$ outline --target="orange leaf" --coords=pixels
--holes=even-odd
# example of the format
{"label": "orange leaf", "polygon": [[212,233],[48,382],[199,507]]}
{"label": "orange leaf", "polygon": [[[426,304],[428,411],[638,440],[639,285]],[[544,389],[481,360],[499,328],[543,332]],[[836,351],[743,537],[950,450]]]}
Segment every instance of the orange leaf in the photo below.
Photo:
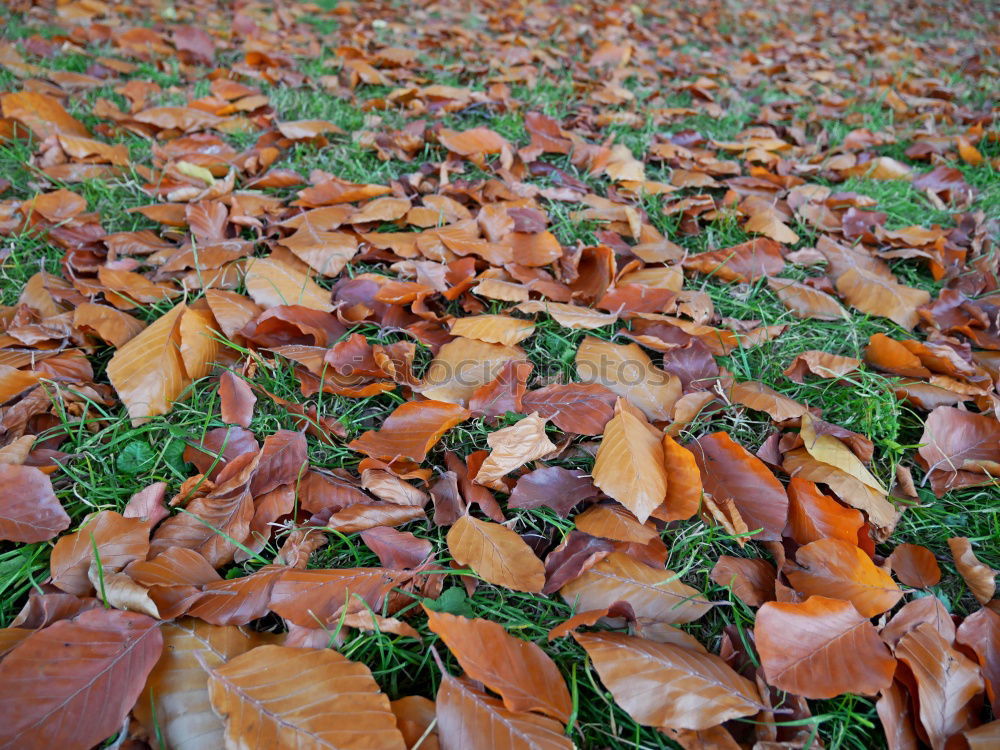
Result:
{"label": "orange leaf", "polygon": [[375,458],[391,462],[401,458],[407,458],[418,463],[424,460],[428,451],[444,433],[470,416],[470,411],[452,403],[437,401],[415,401],[402,404],[389,415],[379,430],[369,430],[347,445],[349,448]]}
{"label": "orange leaf", "polygon": [[488,582],[514,590],[537,593],[541,591],[545,583],[545,572],[543,563],[538,559],[527,544],[517,534],[506,527],[496,523],[484,522],[464,514],[455,523],[449,531],[446,538],[449,550],[458,564],[471,567],[478,575]]}

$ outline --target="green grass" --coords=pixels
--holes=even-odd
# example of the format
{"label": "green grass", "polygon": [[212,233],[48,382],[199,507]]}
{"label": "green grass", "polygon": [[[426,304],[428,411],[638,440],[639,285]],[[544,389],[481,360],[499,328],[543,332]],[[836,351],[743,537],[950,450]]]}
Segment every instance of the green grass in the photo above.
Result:
{"label": "green grass", "polygon": [[[790,398],[821,409],[824,419],[872,438],[876,448],[872,471],[889,483],[899,463],[912,467],[918,486],[924,477],[911,461],[921,433],[922,416],[896,401],[892,378],[863,367],[840,382],[810,378],[798,385],[782,374],[797,354],[813,349],[860,358],[871,334],[906,335],[888,320],[853,313],[842,323],[793,318],[765,283],[729,284],[707,276],[688,277],[684,288],[707,292],[720,316],[789,326],[779,338],[750,349],[738,349],[717,361],[738,380],[758,380]],[[70,456],[53,478],[57,493],[77,528],[88,514],[105,509],[121,510],[134,493],[153,482],[167,481],[169,497],[193,471],[180,457],[185,445],[200,442],[207,430],[222,426],[215,377],[196,381],[170,413],[133,428],[122,406],[88,402],[83,414],[64,386],[55,396],[57,423],[41,433],[38,440],[61,439],[60,449]],[[539,644],[557,662],[575,698],[571,737],[581,748],[673,748],[678,746],[655,729],[639,726],[614,703],[579,646],[570,637],[547,643],[546,632],[574,612],[561,598],[525,594],[481,583],[473,596],[465,597],[457,571],[445,572],[446,605],[454,611],[499,622],[516,635]],[[352,140],[357,131],[397,129],[409,120],[405,111],[362,108],[365,101],[385,96],[393,87],[361,85],[353,102],[315,86],[295,88],[262,84],[278,121],[326,118],[344,130],[325,146],[295,145],[274,165],[307,175],[316,168],[353,181],[387,184],[445,156],[440,146],[428,145],[412,162],[384,161]],[[956,615],[977,608],[951,563],[946,539],[960,534],[972,538],[981,561],[1000,569],[1000,519],[994,489],[969,488],[938,499],[921,486],[920,505],[906,510],[890,543],[878,546],[881,555],[903,540],[930,547],[946,571],[935,592]],[[725,625],[752,630],[753,612],[707,575],[719,555],[767,556],[763,548],[742,547],[719,527],[695,519],[664,530],[669,567],[721,605],[685,628],[717,653]],[[38,192],[63,187],[80,193],[109,233],[157,227],[129,209],[155,202],[134,170],[115,179],[63,185],[49,181],[30,163],[38,145],[28,141],[0,142],[0,172],[13,186],[1,197],[27,201]],[[353,632],[338,647],[345,656],[367,664],[391,699],[411,694],[434,695],[439,677],[429,650],[434,646],[454,673],[458,664],[421,617],[411,619],[424,641],[382,633]],[[610,126],[601,131],[642,158],[656,140],[690,128],[711,139],[729,140],[751,127],[763,104],[793,99],[798,120],[815,111],[808,98],[763,85],[734,93],[720,117],[701,114],[660,123],[648,118],[640,127]],[[503,112],[479,105],[428,122],[452,128],[491,127],[519,147],[529,143],[522,116],[533,109],[561,119],[582,107],[589,87],[567,73],[541,77],[537,85],[511,84],[511,95],[520,107]],[[258,368],[254,384],[340,420],[351,438],[378,426],[403,399],[395,392],[359,400],[324,394],[303,398],[292,365],[279,357]],[[813,703],[813,725],[827,747],[866,750],[881,743],[873,700],[853,696]],[[870,196],[887,216],[886,227],[953,225],[955,211],[938,209],[907,182],[853,178],[831,187]],[[0,547],[0,626],[10,623],[30,590],[46,581],[51,543]],[[59,275],[62,250],[36,231],[27,231],[3,239],[10,251],[0,263],[2,305],[16,305],[23,284],[40,269]],[[611,339],[619,326],[586,332],[566,329],[542,314],[524,348],[537,373],[575,380],[574,355],[585,334]],[[664,213],[664,197],[646,196],[641,203],[653,225],[692,254],[729,246],[750,238],[733,220],[704,222],[699,235],[680,234],[678,216]],[[766,414],[735,407],[693,422],[681,432],[685,440],[711,430],[725,430],[754,452],[775,429]],[[812,126],[835,146],[857,126],[879,132],[897,127],[892,110],[873,93],[847,107],[842,118],[820,120]],[[188,81],[174,60],[163,64],[143,62],[130,77],[157,82],[163,90],[150,98],[150,106],[183,104],[208,92],[207,81]],[[329,544],[314,554],[311,567],[375,566],[379,561],[356,535],[330,534]],[[686,80],[664,81],[641,71],[620,83],[641,99],[654,96],[657,108],[693,106]],[[577,204],[549,202],[550,229],[564,246],[595,244],[600,222],[574,220]],[[492,427],[479,418],[451,430],[428,457],[428,465],[441,469],[445,449],[464,455],[485,448]],[[956,164],[979,194],[970,209],[1000,219],[1000,180],[988,162],[978,167]],[[464,72],[461,56],[421,54],[434,83],[485,90],[484,76]],[[511,526],[521,533],[536,532],[557,543],[574,525],[549,510],[510,510]],[[307,437],[313,467],[355,471],[361,456],[335,440],[333,444]],[[261,439],[279,429],[298,429],[299,419],[261,395],[250,427]],[[111,84],[69,98],[68,110],[92,128],[103,123],[91,113],[98,97],[126,106]],[[0,12],[8,40],[64,33],[5,10]],[[340,30],[333,0],[322,0],[299,20],[332,39]],[[935,291],[941,288],[918,263],[903,260],[892,266],[903,282]],[[134,164],[152,167],[154,142],[122,131],[114,138],[127,144]],[[438,561],[449,563],[445,531],[418,521],[402,527],[432,541]],[[544,155],[544,159],[606,196],[608,180],[581,172],[564,156]],[[93,62],[88,55],[69,54],[38,62],[53,69],[82,72]],[[931,168],[903,155],[910,142],[904,138],[877,151],[910,164],[919,174]],[[324,57],[298,62],[315,79],[338,72]],[[352,328],[377,343],[396,339],[364,323]],[[229,578],[254,572],[262,562],[255,559],[223,571]],[[103,347],[92,358],[100,382],[112,351]],[[648,179],[669,181],[670,168],[647,163]],[[988,97],[973,87],[961,94],[970,106],[982,106]],[[594,461],[583,453],[560,463],[588,470]],[[22,82],[0,70],[0,90],[17,90]],[[250,148],[256,136],[226,136],[235,149]],[[463,180],[488,179],[493,176],[466,164]],[[157,318],[166,308],[149,306],[135,313],[147,321]],[[786,275],[803,280],[817,271],[789,266]],[[271,560],[282,540],[280,533],[260,555]],[[548,178],[524,177],[524,182],[542,188],[555,184]],[[986,159],[1000,155],[1000,144],[981,144]],[[471,14],[465,27],[482,31],[486,20]],[[801,226],[802,248],[816,239],[813,230]],[[726,33],[741,33],[738,22],[725,18]],[[261,628],[278,629],[277,618],[264,618]],[[93,47],[88,52],[115,56],[115,49]],[[357,265],[347,273],[387,269]],[[426,348],[418,347],[422,366],[430,359]],[[683,52],[706,49],[694,41]],[[228,51],[221,60],[232,63],[238,56]],[[564,437],[550,426],[554,442]],[[274,192],[291,197],[295,189]]]}

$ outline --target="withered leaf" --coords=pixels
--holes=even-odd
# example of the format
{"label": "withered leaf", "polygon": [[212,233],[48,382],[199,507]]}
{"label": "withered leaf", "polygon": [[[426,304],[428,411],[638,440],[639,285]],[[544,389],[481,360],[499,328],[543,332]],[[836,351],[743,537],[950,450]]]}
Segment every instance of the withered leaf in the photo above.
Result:
{"label": "withered leaf", "polygon": [[446,537],[449,550],[458,564],[470,566],[477,574],[490,583],[515,590],[536,593],[541,591],[545,583],[545,567],[519,535],[498,523],[484,522],[464,514],[453,525]]}

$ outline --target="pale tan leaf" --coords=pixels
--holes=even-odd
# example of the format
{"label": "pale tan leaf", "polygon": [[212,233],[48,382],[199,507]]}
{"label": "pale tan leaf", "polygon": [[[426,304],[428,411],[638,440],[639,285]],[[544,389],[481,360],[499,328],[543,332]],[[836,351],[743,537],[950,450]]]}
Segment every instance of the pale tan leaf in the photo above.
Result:
{"label": "pale tan leaf", "polygon": [[270,257],[254,258],[246,268],[245,283],[248,292],[256,303],[265,308],[283,305],[298,305],[326,312],[333,310],[329,292],[321,287],[307,275],[279,260]]}
{"label": "pale tan leaf", "polygon": [[530,548],[517,534],[506,527],[496,523],[481,521],[465,514],[457,520],[447,534],[448,548],[456,562],[470,567],[485,580],[496,585],[519,591],[539,593],[545,584],[545,572],[543,563],[535,555]]}
{"label": "pale tan leaf", "polygon": [[546,420],[540,418],[536,411],[515,424],[491,433],[487,439],[491,451],[482,464],[474,479],[476,483],[502,491],[508,491],[507,486],[500,480],[507,474],[531,461],[542,458],[556,450],[556,446],[546,437],[545,428]]}
{"label": "pale tan leaf", "polygon": [[679,378],[656,367],[638,344],[633,343],[622,345],[587,336],[580,345],[575,360],[577,371],[582,382],[602,384],[637,407],[652,421],[662,421],[670,419],[673,406],[680,397],[682,390]]}
{"label": "pale tan leaf", "polygon": [[387,750],[406,750],[387,697],[382,694],[366,666],[350,661],[333,650],[300,649],[266,644],[230,659],[226,664],[212,668],[208,682],[209,697],[216,713],[225,717],[225,746],[250,750],[270,750],[287,747],[306,749],[368,750],[375,747]]}

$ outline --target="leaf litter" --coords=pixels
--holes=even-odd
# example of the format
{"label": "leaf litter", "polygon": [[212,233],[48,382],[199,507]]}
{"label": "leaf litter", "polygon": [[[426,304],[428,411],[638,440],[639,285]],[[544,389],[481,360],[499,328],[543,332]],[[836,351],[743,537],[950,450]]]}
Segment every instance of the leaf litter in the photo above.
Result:
{"label": "leaf litter", "polygon": [[715,3],[571,6],[557,2],[469,9],[456,2],[220,4],[187,0],[132,9],[89,2],[10,4],[0,45],[0,224],[4,303],[0,310],[0,568],[5,595],[0,643],[0,745],[24,747],[482,747],[686,747],[995,747],[1000,666],[1000,606],[996,594],[1000,451],[1000,273],[996,264],[998,135],[984,87],[997,76],[996,37],[975,2],[947,9],[920,2],[854,13],[754,2],[738,11]]}

